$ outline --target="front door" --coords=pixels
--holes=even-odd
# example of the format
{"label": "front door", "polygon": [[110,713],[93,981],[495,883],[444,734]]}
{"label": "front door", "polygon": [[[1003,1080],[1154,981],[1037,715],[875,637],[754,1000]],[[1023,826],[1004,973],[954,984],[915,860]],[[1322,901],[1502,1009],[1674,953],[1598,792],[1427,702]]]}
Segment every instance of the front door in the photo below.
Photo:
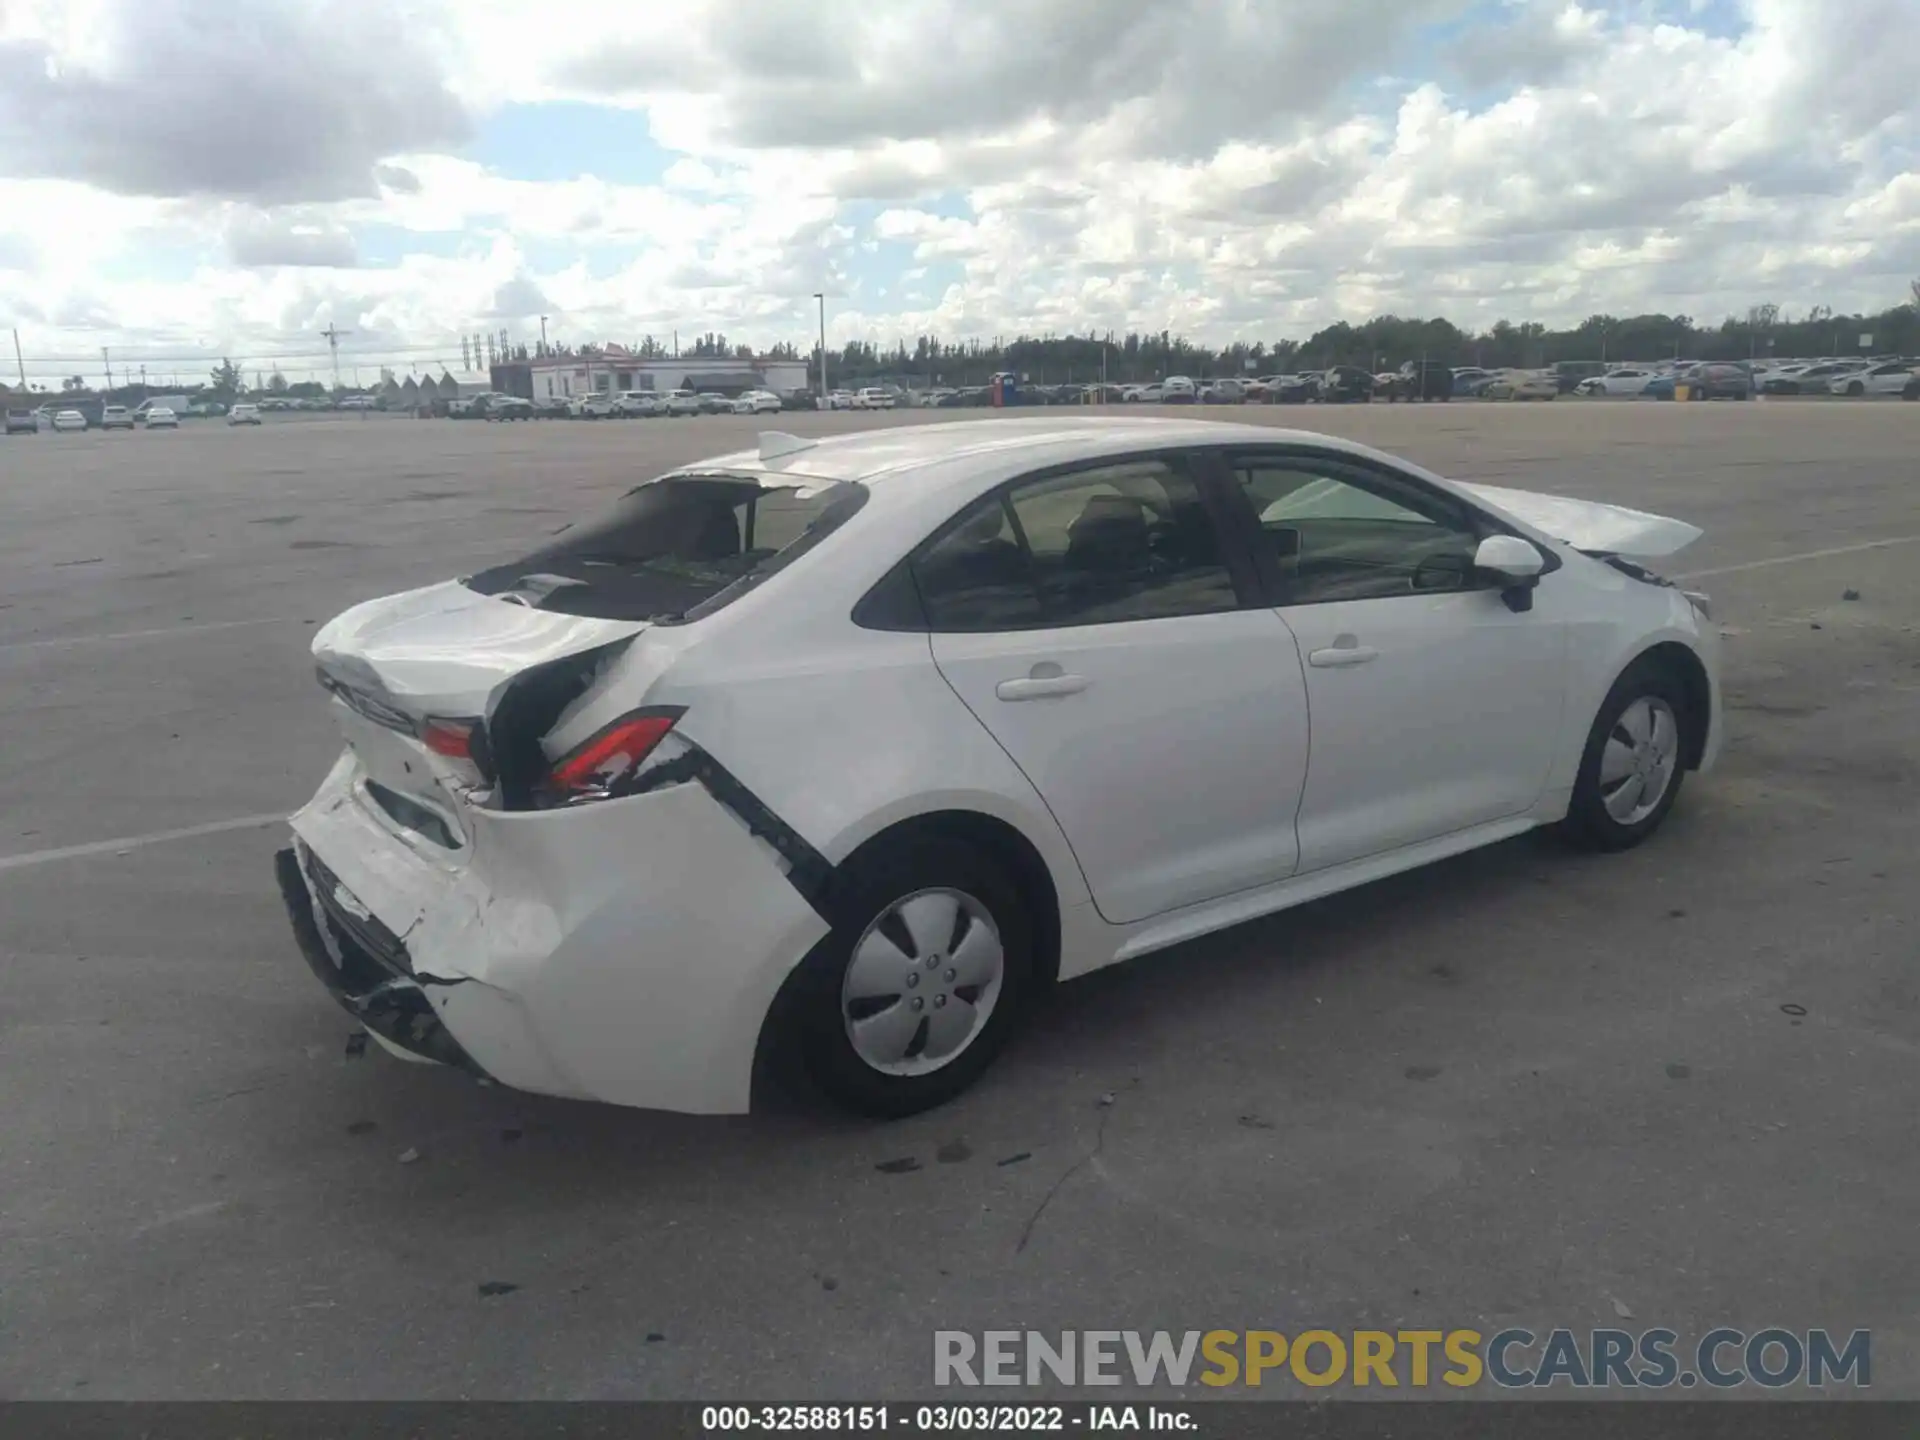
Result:
{"label": "front door", "polygon": [[1071,844],[1102,917],[1123,924],[1288,877],[1298,859],[1293,826],[1307,762],[1307,706],[1299,657],[1288,628],[1225,563],[1216,522],[1190,469],[1176,456],[1109,462],[1027,480],[973,507],[917,558],[914,570],[930,617],[934,658],[950,686],[1032,782]]}
{"label": "front door", "polygon": [[1468,505],[1412,478],[1358,461],[1301,451],[1234,456],[1233,474],[1255,513],[1281,579],[1280,613],[1304,658],[1312,736],[1311,757],[1298,820],[1301,872],[1316,870],[1524,813],[1537,802],[1550,769],[1566,693],[1566,629],[1550,602],[1517,614],[1475,577],[1470,560],[1485,527]]}

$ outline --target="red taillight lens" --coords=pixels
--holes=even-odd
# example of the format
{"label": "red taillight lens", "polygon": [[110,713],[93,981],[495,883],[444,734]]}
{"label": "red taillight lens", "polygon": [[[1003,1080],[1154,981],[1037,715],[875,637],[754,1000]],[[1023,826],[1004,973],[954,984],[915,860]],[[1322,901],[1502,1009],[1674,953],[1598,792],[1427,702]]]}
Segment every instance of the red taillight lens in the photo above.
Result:
{"label": "red taillight lens", "polygon": [[630,714],[612,723],[554,765],[546,786],[562,800],[614,796],[673,727],[683,711],[651,709]]}
{"label": "red taillight lens", "polygon": [[472,760],[472,741],[475,723],[467,720],[429,719],[423,727],[421,737],[428,750],[451,759]]}

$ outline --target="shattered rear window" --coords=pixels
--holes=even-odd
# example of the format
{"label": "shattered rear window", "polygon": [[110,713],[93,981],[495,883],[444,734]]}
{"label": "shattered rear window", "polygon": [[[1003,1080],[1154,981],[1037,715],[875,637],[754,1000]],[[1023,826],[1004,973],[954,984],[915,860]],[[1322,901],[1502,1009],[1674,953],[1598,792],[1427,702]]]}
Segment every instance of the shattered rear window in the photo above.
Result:
{"label": "shattered rear window", "polygon": [[464,582],[472,590],[538,609],[593,618],[678,623],[710,614],[790,563],[850,518],[867,499],[864,487],[842,481],[770,488],[749,477],[671,476],[630,490],[604,517],[564,528],[550,543],[516,560],[481,571]]}

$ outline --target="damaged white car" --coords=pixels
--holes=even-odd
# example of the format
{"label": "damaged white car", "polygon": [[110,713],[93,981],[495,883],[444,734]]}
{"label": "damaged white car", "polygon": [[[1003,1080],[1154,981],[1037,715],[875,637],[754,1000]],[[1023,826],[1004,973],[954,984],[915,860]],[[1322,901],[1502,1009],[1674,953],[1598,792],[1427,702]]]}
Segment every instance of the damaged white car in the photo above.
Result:
{"label": "damaged white car", "polygon": [[905,1115],[951,1098],[989,1065],[1041,986],[1547,824],[1602,849],[1634,845],[1662,824],[1688,772],[1711,765],[1721,729],[1715,633],[1706,603],[1634,563],[1675,553],[1700,533],[1689,524],[1618,507],[1458,483],[1332,436],[1204,421],[1045,417],[902,428],[810,441],[783,435],[638,485],[609,514],[485,572],[354,607],[323,628],[312,648],[347,745],[276,861],[306,959],[339,1003],[394,1053],[456,1065],[526,1091],[693,1112],[736,1112],[793,1057],[840,1103],[870,1114]]}

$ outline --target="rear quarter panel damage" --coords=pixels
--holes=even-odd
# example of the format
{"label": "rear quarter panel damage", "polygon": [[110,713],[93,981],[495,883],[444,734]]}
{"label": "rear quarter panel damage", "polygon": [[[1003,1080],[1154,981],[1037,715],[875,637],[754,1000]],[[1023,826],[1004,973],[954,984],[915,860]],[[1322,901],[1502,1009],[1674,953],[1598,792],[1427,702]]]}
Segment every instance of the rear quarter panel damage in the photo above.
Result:
{"label": "rear quarter panel damage", "polygon": [[473,812],[473,842],[464,864],[449,866],[395,856],[396,843],[351,795],[352,761],[345,758],[318,797],[292,820],[296,833],[326,859],[344,884],[405,940],[415,969],[444,1024],[475,1061],[503,1084],[532,1091],[694,1113],[737,1113],[747,1109],[760,1024],[788,972],[826,932],[826,923],[787,881],[773,852],[697,783],[563,812]]}

